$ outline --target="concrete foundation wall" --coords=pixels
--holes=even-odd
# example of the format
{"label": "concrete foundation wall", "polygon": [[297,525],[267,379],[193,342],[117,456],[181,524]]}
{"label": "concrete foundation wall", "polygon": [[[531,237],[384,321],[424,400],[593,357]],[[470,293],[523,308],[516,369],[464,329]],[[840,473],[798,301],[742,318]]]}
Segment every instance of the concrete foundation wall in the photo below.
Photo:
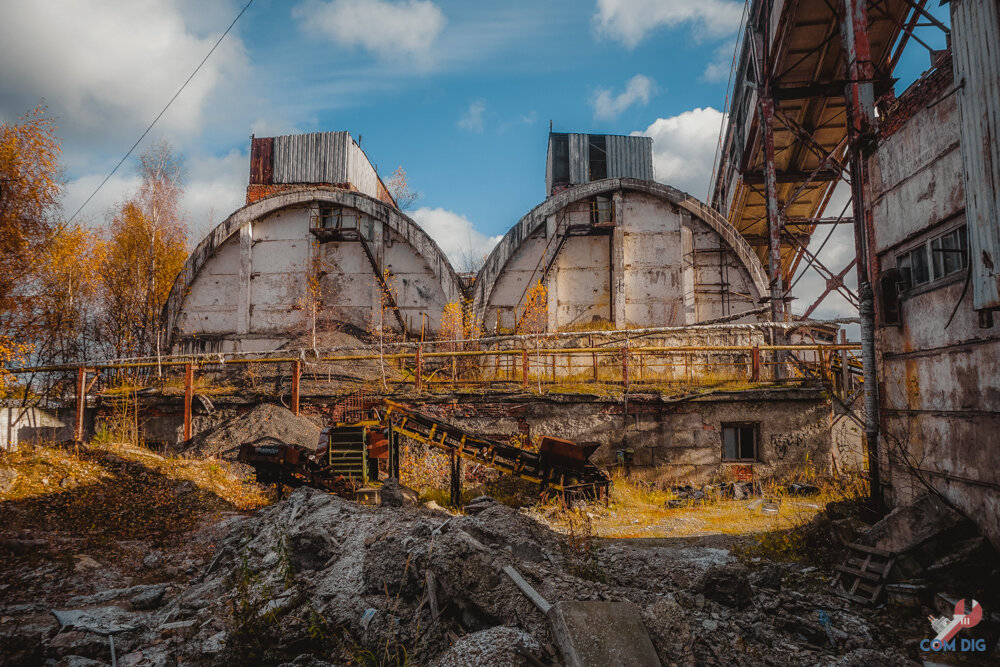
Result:
{"label": "concrete foundation wall", "polygon": [[[629,400],[627,417],[622,401],[585,396],[527,398],[515,395],[506,397],[464,396],[460,399],[398,397],[402,401],[475,433],[503,441],[520,433],[531,438],[548,434],[581,442],[595,442],[601,444],[593,460],[605,466],[617,465],[619,450],[631,449],[634,453],[630,470],[650,480],[700,483],[735,474],[734,466],[751,466],[757,479],[801,475],[809,465],[819,474],[859,470],[862,460],[860,434],[831,429],[832,406],[822,390],[806,388],[727,392],[671,404],[651,395],[633,395]],[[726,464],[722,459],[722,428],[724,423],[758,423],[757,461]],[[145,410],[158,416],[143,421],[144,436],[148,441],[175,443],[181,438],[183,415],[179,401],[163,401]],[[253,407],[236,401],[217,401],[212,415],[196,408],[193,423],[194,434],[211,429],[222,421]],[[321,423],[329,411],[327,398],[303,399],[303,412]]]}
{"label": "concrete foundation wall", "polygon": [[[994,544],[1000,544],[1000,442],[995,435],[1000,427],[1000,327],[981,320],[965,287],[965,270],[904,291],[900,297],[901,326],[881,326],[877,332],[881,389],[883,466],[888,466],[886,495],[893,504],[906,504],[930,484],[979,524]],[[923,246],[933,238],[965,224],[965,196],[962,179],[958,113],[949,62],[945,68],[931,73],[899,99],[896,119],[890,113],[888,125],[893,131],[884,133],[877,152],[870,160],[874,224],[881,271],[896,267],[898,255]]]}

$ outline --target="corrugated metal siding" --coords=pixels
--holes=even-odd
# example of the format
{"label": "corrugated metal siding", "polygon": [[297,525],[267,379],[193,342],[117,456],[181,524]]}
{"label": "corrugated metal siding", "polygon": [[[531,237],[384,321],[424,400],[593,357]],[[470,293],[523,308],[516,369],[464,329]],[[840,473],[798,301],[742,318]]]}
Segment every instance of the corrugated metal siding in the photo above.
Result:
{"label": "corrugated metal siding", "polygon": [[274,137],[274,159],[273,182],[279,184],[304,183],[342,183],[347,182],[348,147],[352,142],[347,132],[329,132]]}
{"label": "corrugated metal siding", "polygon": [[994,0],[955,0],[951,3],[952,43],[956,81],[964,82],[964,88],[957,93],[961,119],[961,150],[964,169],[967,219],[974,308],[978,310],[1000,308],[1000,5]]}
{"label": "corrugated metal siding", "polygon": [[545,174],[546,192],[547,196],[552,194],[553,180],[553,136],[550,132],[548,143],[546,162],[546,176]]}
{"label": "corrugated metal siding", "polygon": [[584,184],[589,181],[589,135],[583,134],[568,134],[569,146],[569,169],[570,183],[574,185]]}
{"label": "corrugated metal siding", "polygon": [[347,176],[346,180],[356,187],[359,191],[373,197],[378,198],[380,181],[375,170],[362,150],[353,140],[349,140],[347,154]]}
{"label": "corrugated metal siding", "polygon": [[606,139],[607,153],[607,177],[612,178],[633,178],[654,181],[652,165],[652,139],[648,137],[607,135]]}

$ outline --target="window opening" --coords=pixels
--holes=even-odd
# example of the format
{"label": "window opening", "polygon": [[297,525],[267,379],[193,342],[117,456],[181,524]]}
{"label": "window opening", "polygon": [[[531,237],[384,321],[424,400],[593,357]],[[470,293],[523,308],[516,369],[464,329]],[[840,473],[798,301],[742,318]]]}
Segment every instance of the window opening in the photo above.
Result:
{"label": "window opening", "polygon": [[723,445],[723,461],[754,461],[757,457],[757,443],[759,428],[759,423],[730,423],[722,425]]}

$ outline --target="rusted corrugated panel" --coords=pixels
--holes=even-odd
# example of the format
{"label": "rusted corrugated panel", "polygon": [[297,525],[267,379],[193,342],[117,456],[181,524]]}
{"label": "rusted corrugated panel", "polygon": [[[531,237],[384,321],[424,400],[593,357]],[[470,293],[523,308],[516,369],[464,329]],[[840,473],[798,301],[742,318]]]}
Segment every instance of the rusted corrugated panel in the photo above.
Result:
{"label": "rusted corrugated panel", "polygon": [[347,182],[348,144],[352,142],[347,132],[329,132],[274,137],[274,165],[273,182],[285,184],[292,183],[340,183]]}
{"label": "rusted corrugated panel", "polygon": [[652,163],[652,139],[648,137],[607,135],[606,139],[607,155],[607,177],[612,178],[631,178],[654,181]]}
{"label": "rusted corrugated panel", "polygon": [[273,138],[253,138],[251,148],[250,185],[267,185],[272,184],[273,170]]}
{"label": "rusted corrugated panel", "polygon": [[589,135],[583,134],[568,134],[569,152],[569,171],[570,183],[574,185],[582,184],[589,181]]}
{"label": "rusted corrugated panel", "polygon": [[965,86],[957,93],[961,120],[961,150],[964,168],[966,204],[974,308],[978,310],[1000,308],[1000,4],[993,0],[955,0],[951,3],[952,41],[956,81],[963,82]]}

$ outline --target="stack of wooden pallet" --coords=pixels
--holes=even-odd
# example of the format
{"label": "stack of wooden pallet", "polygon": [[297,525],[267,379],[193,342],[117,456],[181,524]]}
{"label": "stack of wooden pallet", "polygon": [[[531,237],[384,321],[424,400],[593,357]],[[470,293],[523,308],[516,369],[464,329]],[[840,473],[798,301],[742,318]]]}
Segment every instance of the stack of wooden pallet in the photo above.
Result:
{"label": "stack of wooden pallet", "polygon": [[839,595],[863,604],[874,605],[882,593],[895,561],[895,553],[864,545],[851,543],[847,545],[849,553],[845,564],[836,566],[836,573],[833,583]]}

